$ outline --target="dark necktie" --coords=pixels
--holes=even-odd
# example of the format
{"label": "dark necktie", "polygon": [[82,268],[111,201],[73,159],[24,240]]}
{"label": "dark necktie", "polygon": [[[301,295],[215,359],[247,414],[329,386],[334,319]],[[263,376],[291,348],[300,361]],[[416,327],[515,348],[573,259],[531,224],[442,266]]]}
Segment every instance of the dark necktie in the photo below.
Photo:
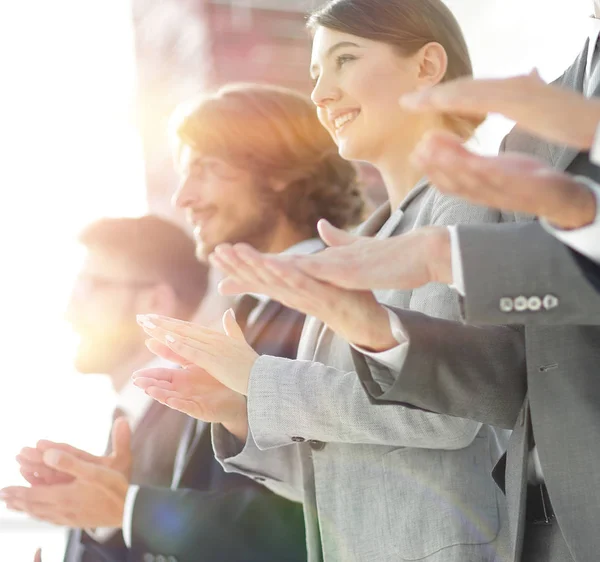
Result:
{"label": "dark necktie", "polygon": [[125,411],[118,407],[116,407],[113,412],[112,419],[111,428],[109,434],[105,451],[106,456],[112,454],[112,429],[116,420],[121,417],[126,417]]}
{"label": "dark necktie", "polygon": [[256,297],[246,294],[240,297],[235,303],[234,308],[236,320],[242,331],[245,332],[248,322],[249,317],[251,313],[259,303],[259,301]]}

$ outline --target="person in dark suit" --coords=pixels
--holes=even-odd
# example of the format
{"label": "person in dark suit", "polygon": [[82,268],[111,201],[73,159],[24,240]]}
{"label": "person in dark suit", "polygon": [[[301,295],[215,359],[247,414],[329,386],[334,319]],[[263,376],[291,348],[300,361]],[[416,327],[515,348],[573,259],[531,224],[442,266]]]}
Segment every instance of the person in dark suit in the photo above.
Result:
{"label": "person in dark suit", "polygon": [[[175,116],[175,153],[182,182],[173,200],[177,207],[185,209],[189,221],[194,227],[198,258],[205,259],[220,242],[244,242],[263,251],[274,253],[310,253],[322,249],[322,244],[316,237],[316,223],[323,215],[342,229],[361,222],[364,205],[354,167],[339,156],[330,135],[321,127],[310,100],[299,94],[276,86],[230,85],[211,96],[203,96],[180,108]],[[175,561],[264,562],[303,561],[306,557],[302,507],[267,490],[260,482],[239,475],[226,473],[214,457],[211,441],[211,424],[189,419],[179,444],[171,486],[134,486],[120,471],[107,469],[73,449],[50,443],[43,444],[43,460],[62,449],[58,468],[85,482],[93,480],[95,515],[87,524],[93,526],[122,526],[131,561],[166,559]],[[235,305],[236,316],[255,352],[294,359],[305,316],[259,295],[245,295]],[[202,416],[207,421],[219,422],[234,429],[237,419],[227,419],[227,408],[211,408],[211,400],[221,405],[246,398],[217,385],[203,387],[207,410],[220,413],[218,417]],[[21,489],[14,494],[25,498],[26,507],[35,503],[30,490]],[[59,493],[53,496],[54,506],[74,499]],[[184,376],[189,365],[171,370],[172,376]],[[168,396],[152,395],[170,406]],[[166,357],[180,364],[179,357]]]}
{"label": "person in dark suit", "polygon": [[[114,441],[107,446],[124,460],[118,468],[129,471],[132,482],[149,485],[169,485],[173,476],[173,462],[186,420],[185,416],[152,401],[130,383],[130,371],[147,366],[168,366],[172,364],[151,355],[135,322],[134,313],[150,309],[158,313],[178,310],[189,319],[200,304],[206,290],[208,268],[196,259],[194,241],[179,227],[157,216],[145,216],[138,218],[108,218],[99,220],[87,226],[78,238],[87,253],[75,282],[66,315],[73,329],[80,336],[74,365],[80,373],[103,373],[108,376],[117,395],[113,418],[123,417],[127,422],[116,432]],[[120,529],[90,529],[72,528],[68,534],[68,542],[64,557],[65,562],[98,561],[121,557],[126,549]],[[23,476],[33,484],[44,484],[44,471],[38,472],[32,464],[39,460],[39,450],[26,448],[19,455]],[[107,458],[108,465],[117,461],[111,457]]]}

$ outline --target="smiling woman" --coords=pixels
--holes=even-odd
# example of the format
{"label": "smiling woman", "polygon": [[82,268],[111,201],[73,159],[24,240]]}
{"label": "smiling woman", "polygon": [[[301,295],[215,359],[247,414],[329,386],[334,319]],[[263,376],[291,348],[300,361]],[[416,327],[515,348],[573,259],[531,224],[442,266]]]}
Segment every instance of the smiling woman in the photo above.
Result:
{"label": "smiling woman", "polygon": [[[73,240],[83,225],[100,216],[139,214],[145,211],[143,164],[138,136],[127,115],[135,79],[129,3],[118,0],[103,1],[101,10],[97,4],[66,0],[41,2],[9,4],[0,8],[2,53],[10,53],[10,63],[3,67],[3,102],[0,111],[4,139],[0,172],[3,197],[0,238],[4,241],[1,309],[12,325],[1,328],[5,347],[3,357],[3,396],[9,396],[0,409],[0,425],[12,431],[3,431],[0,446],[0,486],[20,482],[15,456],[21,447],[43,437],[63,438],[81,446],[102,449],[111,394],[108,383],[95,377],[78,378],[71,364],[74,340],[62,318],[72,282],[81,255]],[[63,531],[15,517],[0,507],[0,559],[13,562],[32,561],[36,545],[47,546],[45,561],[59,560]]]}

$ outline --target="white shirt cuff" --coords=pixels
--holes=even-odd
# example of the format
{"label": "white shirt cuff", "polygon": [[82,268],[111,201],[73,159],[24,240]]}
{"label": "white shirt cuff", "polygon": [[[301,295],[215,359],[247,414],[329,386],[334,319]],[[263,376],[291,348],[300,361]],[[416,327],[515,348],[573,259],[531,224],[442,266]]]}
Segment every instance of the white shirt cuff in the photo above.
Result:
{"label": "white shirt cuff", "polygon": [[132,532],[134,507],[137,495],[140,487],[137,485],[130,485],[128,489],[125,501],[122,526],[123,536],[125,544],[128,548],[132,548]]}
{"label": "white shirt cuff", "polygon": [[447,226],[450,235],[451,251],[451,263],[453,280],[450,287],[458,292],[461,296],[465,296],[466,290],[465,292],[464,274],[462,264],[462,260],[460,248],[458,231],[456,225]]}
{"label": "white shirt cuff", "polygon": [[589,155],[589,158],[592,163],[600,167],[600,122],[597,127],[595,135]]}
{"label": "white shirt cuff", "polygon": [[352,344],[352,347],[364,355],[371,358],[386,367],[392,370],[400,370],[405,360],[408,349],[408,343],[407,338],[403,331],[401,323],[399,319],[389,308],[385,307],[388,313],[391,331],[393,336],[399,345],[387,350],[380,352],[371,352]]}
{"label": "white shirt cuff", "polygon": [[570,230],[563,230],[552,226],[549,222],[542,218],[540,222],[547,231],[562,242],[583,255],[600,264],[600,186],[588,178],[579,176],[574,179],[586,186],[595,194],[596,200],[596,219],[590,224],[581,228]]}
{"label": "white shirt cuff", "polygon": [[116,534],[119,529],[106,527],[107,528],[96,528],[94,529],[90,528],[86,528],[85,531],[89,536],[99,543],[103,543],[107,541]]}

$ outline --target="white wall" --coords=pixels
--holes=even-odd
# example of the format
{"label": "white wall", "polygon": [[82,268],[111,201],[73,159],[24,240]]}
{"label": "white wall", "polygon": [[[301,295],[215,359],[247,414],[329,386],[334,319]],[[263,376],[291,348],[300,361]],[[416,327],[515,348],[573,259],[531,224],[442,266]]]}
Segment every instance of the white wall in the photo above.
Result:
{"label": "white wall", "polygon": [[[588,31],[589,15],[593,13],[593,0],[445,0],[457,17],[464,31],[470,50],[476,76],[483,77],[499,77],[528,72],[536,66],[544,79],[549,82],[559,76],[571,63],[583,45]],[[478,139],[484,152],[494,152],[500,140],[513,124],[505,120],[493,116],[483,125],[478,134]]]}

